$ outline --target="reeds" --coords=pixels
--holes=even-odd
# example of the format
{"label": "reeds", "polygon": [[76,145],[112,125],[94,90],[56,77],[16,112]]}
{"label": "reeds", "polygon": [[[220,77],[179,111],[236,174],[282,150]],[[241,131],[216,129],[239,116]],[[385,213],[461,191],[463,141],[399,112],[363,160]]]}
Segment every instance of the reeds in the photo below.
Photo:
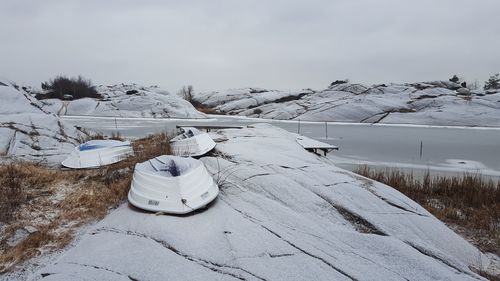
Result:
{"label": "reeds", "polygon": [[411,171],[407,173],[392,169],[380,170],[373,170],[366,166],[361,166],[355,172],[361,175],[386,184],[396,189],[417,202],[438,218],[446,223],[455,230],[464,236],[483,250],[499,253],[498,245],[500,245],[500,181],[486,180],[479,174],[464,173],[458,176],[431,176],[428,170],[422,179],[418,179]]}

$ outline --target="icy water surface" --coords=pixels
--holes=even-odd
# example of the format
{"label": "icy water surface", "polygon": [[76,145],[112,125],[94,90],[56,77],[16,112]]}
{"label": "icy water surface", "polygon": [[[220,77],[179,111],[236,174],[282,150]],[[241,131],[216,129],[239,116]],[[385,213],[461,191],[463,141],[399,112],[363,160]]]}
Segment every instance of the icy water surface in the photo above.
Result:
{"label": "icy water surface", "polygon": [[351,170],[362,164],[380,167],[396,167],[408,170],[428,170],[439,171],[443,173],[453,173],[465,171],[476,172],[498,177],[500,176],[500,128],[445,127],[402,125],[384,125],[313,122],[282,121],[220,116],[215,116],[211,119],[194,120],[190,119],[113,118],[65,116],[64,119],[76,125],[107,134],[118,131],[122,135],[128,138],[137,138],[159,132],[175,132],[175,125],[196,125],[241,126],[257,123],[269,123],[295,133],[299,132],[304,135],[339,146],[340,150],[329,154],[329,158],[333,160],[337,165]]}

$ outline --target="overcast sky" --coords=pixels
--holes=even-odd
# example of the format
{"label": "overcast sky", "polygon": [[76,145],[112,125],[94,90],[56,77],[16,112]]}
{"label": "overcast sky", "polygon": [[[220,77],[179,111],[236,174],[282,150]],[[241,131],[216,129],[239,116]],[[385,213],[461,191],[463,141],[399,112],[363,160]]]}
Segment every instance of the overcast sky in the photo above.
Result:
{"label": "overcast sky", "polygon": [[173,92],[185,84],[191,84],[199,91],[214,90],[249,86],[281,89],[324,88],[337,79],[349,78],[353,81],[364,83],[409,82],[448,78],[455,73],[471,81],[478,79],[481,83],[494,73],[500,72],[500,0],[329,0],[307,1],[288,0],[278,1],[239,0],[205,1],[159,1],[113,0],[99,1],[3,0],[0,9],[0,75],[20,83],[36,85],[59,74],[72,76],[80,74],[93,80],[94,84],[135,83],[160,86]]}

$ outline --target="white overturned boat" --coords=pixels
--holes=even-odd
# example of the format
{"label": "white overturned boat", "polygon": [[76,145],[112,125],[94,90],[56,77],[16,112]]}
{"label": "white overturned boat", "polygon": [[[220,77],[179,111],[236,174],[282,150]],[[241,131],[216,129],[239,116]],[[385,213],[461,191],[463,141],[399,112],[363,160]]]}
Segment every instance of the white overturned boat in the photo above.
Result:
{"label": "white overturned boat", "polygon": [[177,136],[170,141],[171,150],[173,155],[185,157],[193,156],[192,157],[200,156],[205,154],[214,148],[216,144],[213,140],[207,133],[199,131],[198,129],[191,127],[182,127],[183,133]]}
{"label": "white overturned boat", "polygon": [[133,154],[133,150],[129,141],[108,140],[91,140],[76,147],[74,151],[62,162],[62,165],[69,168],[93,168],[116,163],[124,159]]}
{"label": "white overturned boat", "polygon": [[191,158],[183,158],[175,156],[163,155],[141,163],[136,164],[130,190],[128,194],[128,199],[131,204],[139,208],[150,211],[170,213],[173,214],[185,214],[205,206],[217,197],[219,189],[201,161]]}

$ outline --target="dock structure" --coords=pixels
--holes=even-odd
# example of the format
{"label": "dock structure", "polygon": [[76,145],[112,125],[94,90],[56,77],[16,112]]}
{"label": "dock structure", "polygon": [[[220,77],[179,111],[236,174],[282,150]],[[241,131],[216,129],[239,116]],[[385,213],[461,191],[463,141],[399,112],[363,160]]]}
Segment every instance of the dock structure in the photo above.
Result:
{"label": "dock structure", "polygon": [[298,144],[299,144],[306,150],[314,153],[319,154],[318,151],[322,151],[325,157],[327,153],[333,150],[337,150],[340,148],[339,147],[326,143],[321,142],[304,136],[298,136],[296,140]]}
{"label": "dock structure", "polygon": [[228,129],[242,129],[245,127],[241,126],[237,126],[221,125],[176,125],[176,129],[180,129],[188,127],[193,127],[200,130],[205,130],[206,132],[210,132],[211,130]]}

